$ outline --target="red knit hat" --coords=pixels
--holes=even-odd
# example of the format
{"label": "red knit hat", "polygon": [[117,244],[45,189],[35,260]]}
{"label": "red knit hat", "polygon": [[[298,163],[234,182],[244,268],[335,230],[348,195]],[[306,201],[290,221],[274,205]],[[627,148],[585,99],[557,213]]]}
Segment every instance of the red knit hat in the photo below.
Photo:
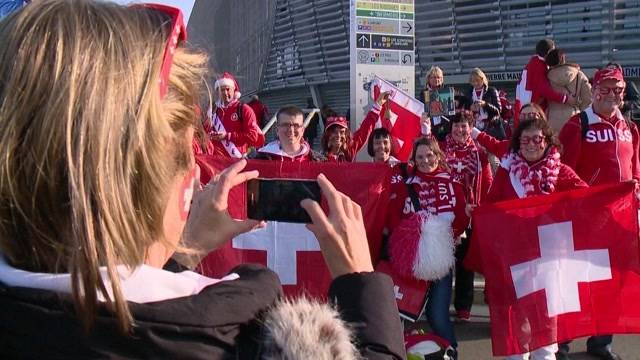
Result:
{"label": "red knit hat", "polygon": [[602,81],[612,79],[619,81],[624,82],[623,74],[621,69],[617,67],[608,67],[603,69],[599,70],[594,74],[593,81],[593,85],[599,85]]}
{"label": "red knit hat", "polygon": [[233,87],[234,89],[234,97],[238,100],[241,96],[241,94],[239,86],[236,80],[232,74],[228,72],[224,72],[221,77],[219,77],[216,81],[214,85],[214,87],[217,91],[221,86],[226,86]]}
{"label": "red knit hat", "polygon": [[332,116],[327,119],[325,127],[325,131],[330,127],[335,125],[336,126],[342,127],[346,129],[348,129],[348,123],[345,117],[337,116]]}

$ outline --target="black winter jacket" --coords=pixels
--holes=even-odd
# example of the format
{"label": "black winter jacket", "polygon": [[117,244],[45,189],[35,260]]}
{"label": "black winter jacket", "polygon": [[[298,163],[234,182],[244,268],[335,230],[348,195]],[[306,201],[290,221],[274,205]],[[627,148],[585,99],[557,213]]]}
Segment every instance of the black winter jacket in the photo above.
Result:
{"label": "black winter jacket", "polygon": [[[170,359],[261,359],[268,352],[272,356],[280,351],[284,354],[286,349],[267,349],[269,329],[265,329],[265,317],[279,302],[282,292],[277,274],[258,265],[242,265],[231,271],[240,275],[239,279],[217,283],[205,288],[197,295],[143,304],[129,303],[135,322],[130,335],[122,335],[118,330],[116,320],[104,307],[100,309],[92,330],[86,335],[75,316],[71,295],[43,290],[0,285],[0,359],[67,359],[71,358],[94,359],[100,358],[119,359],[137,358]],[[405,357],[402,333],[390,278],[380,273],[347,274],[334,280],[329,291],[329,299],[335,302],[341,318],[353,330],[360,354],[369,359],[397,359]],[[309,333],[312,329],[303,329],[303,333]]]}
{"label": "black winter jacket", "polygon": [[[487,113],[489,122],[493,122],[500,118],[501,111],[501,107],[500,103],[499,96],[497,89],[493,87],[487,87],[481,99],[485,102],[485,104],[482,109]],[[465,108],[469,108],[473,102],[473,96],[474,88],[472,87],[467,90],[466,95],[469,102]]]}

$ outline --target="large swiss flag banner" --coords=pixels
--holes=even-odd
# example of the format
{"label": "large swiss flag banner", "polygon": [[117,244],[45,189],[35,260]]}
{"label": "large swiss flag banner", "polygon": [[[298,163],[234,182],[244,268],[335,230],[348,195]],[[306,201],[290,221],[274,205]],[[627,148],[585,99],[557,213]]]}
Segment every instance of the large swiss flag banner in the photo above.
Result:
{"label": "large swiss flag banner", "polygon": [[[268,221],[266,228],[253,231],[232,239],[221,248],[210,253],[201,263],[199,269],[204,275],[220,277],[237,265],[244,263],[260,263],[267,266],[278,274],[287,295],[305,294],[315,297],[325,297],[331,280],[330,274],[322,256],[319,245],[314,235],[303,224]],[[388,165],[369,163],[352,163],[346,164],[310,162],[290,162],[255,160],[249,160],[245,170],[259,170],[259,178],[276,179],[306,179],[315,180],[320,173],[324,174],[338,190],[349,196],[361,206],[371,253],[374,264],[379,257],[388,203],[391,169]],[[221,171],[236,160],[219,158],[208,156],[199,156],[195,159],[201,168],[201,180],[204,184],[215,174]],[[237,186],[230,192],[229,203],[229,212],[233,218],[242,219],[246,218],[246,186]]]}
{"label": "large swiss flag banner", "polygon": [[640,296],[640,269],[638,233],[638,209],[633,183],[622,183],[480,206],[473,213],[473,240],[466,263],[484,272],[490,310],[493,351],[495,355],[507,355],[525,352],[553,343],[590,335],[625,333],[640,333],[640,307],[636,304]]}

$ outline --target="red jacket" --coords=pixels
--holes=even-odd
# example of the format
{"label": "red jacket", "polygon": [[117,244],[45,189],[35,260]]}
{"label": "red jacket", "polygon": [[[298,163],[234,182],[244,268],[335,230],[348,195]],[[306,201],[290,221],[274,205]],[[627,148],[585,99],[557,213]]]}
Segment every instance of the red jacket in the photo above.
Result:
{"label": "red jacket", "polygon": [[[519,198],[512,184],[512,181],[519,181],[515,179],[511,180],[508,170],[501,166],[500,166],[497,171],[490,190],[485,200],[488,203],[510,200]],[[558,179],[555,185],[555,191],[559,192],[588,187],[588,185],[568,166],[564,164],[560,164]]]}
{"label": "red jacket", "polygon": [[547,100],[559,103],[564,103],[567,97],[563,94],[555,91],[551,86],[547,77],[547,72],[548,68],[543,58],[535,54],[529,61],[523,70],[521,77],[516,89],[516,97],[521,107],[529,103],[536,103],[540,105],[545,109]]}
{"label": "red jacket", "polygon": [[592,106],[584,110],[589,120],[589,129],[583,139],[580,114],[574,115],[562,128],[559,137],[563,147],[562,162],[574,169],[579,176],[591,186],[607,183],[619,182],[634,179],[640,179],[640,166],[638,158],[639,142],[638,130],[635,124],[627,122],[618,110],[613,118],[605,119],[594,113]]}
{"label": "red jacket", "polygon": [[509,140],[499,140],[492,136],[475,128],[472,131],[472,136],[477,143],[483,147],[490,153],[499,158],[501,158],[508,153],[511,141]]}
{"label": "red jacket", "polygon": [[[264,136],[257,124],[255,115],[252,109],[244,103],[241,110],[241,122],[238,116],[238,107],[241,103],[238,101],[234,101],[225,107],[219,106],[216,109],[216,114],[221,121],[227,134],[227,140],[234,144],[242,154],[246,153],[249,147],[261,147],[264,143]],[[231,157],[220,141],[212,141],[214,145],[214,154],[225,157]],[[205,121],[205,131],[208,133],[212,131],[212,125],[209,121]]]}
{"label": "red jacket", "polygon": [[431,173],[427,174],[417,171],[402,184],[398,186],[392,186],[392,190],[388,225],[390,232],[397,226],[401,219],[405,218],[415,211],[414,207],[407,188],[407,184],[413,187],[418,194],[420,203],[423,210],[435,215],[447,215],[452,217],[452,227],[454,237],[460,236],[469,224],[469,219],[465,212],[466,203],[463,185],[454,181],[449,173],[443,170],[439,169]]}
{"label": "red jacket", "polygon": [[357,153],[366,143],[378,120],[380,115],[380,109],[376,104],[368,113],[358,129],[352,134],[350,143],[347,147],[346,152],[337,154],[333,154],[325,153],[325,155],[330,162],[349,162],[354,161]]}

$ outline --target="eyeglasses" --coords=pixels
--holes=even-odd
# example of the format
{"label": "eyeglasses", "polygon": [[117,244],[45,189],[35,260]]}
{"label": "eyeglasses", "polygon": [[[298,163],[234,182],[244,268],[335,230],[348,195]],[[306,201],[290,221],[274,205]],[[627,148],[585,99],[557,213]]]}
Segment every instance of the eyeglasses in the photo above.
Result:
{"label": "eyeglasses", "polygon": [[281,123],[277,125],[277,126],[282,129],[287,129],[291,128],[296,131],[301,129],[303,126],[303,124],[293,123]]}
{"label": "eyeglasses", "polygon": [[545,137],[540,135],[536,135],[534,136],[521,136],[520,140],[520,144],[524,145],[528,145],[531,141],[532,142],[537,145],[541,144],[545,139]]}
{"label": "eyeglasses", "polygon": [[132,7],[141,7],[156,10],[170,16],[171,20],[171,31],[168,40],[167,45],[165,46],[159,81],[160,93],[161,98],[165,97],[168,91],[168,86],[170,71],[172,66],[175,50],[180,41],[186,41],[187,37],[187,31],[182,12],[180,9],[162,4],[136,4]]}
{"label": "eyeglasses", "polygon": [[619,95],[623,93],[624,89],[624,87],[617,87],[613,88],[605,87],[598,87],[598,90],[601,95],[607,95],[612,92],[617,95]]}

